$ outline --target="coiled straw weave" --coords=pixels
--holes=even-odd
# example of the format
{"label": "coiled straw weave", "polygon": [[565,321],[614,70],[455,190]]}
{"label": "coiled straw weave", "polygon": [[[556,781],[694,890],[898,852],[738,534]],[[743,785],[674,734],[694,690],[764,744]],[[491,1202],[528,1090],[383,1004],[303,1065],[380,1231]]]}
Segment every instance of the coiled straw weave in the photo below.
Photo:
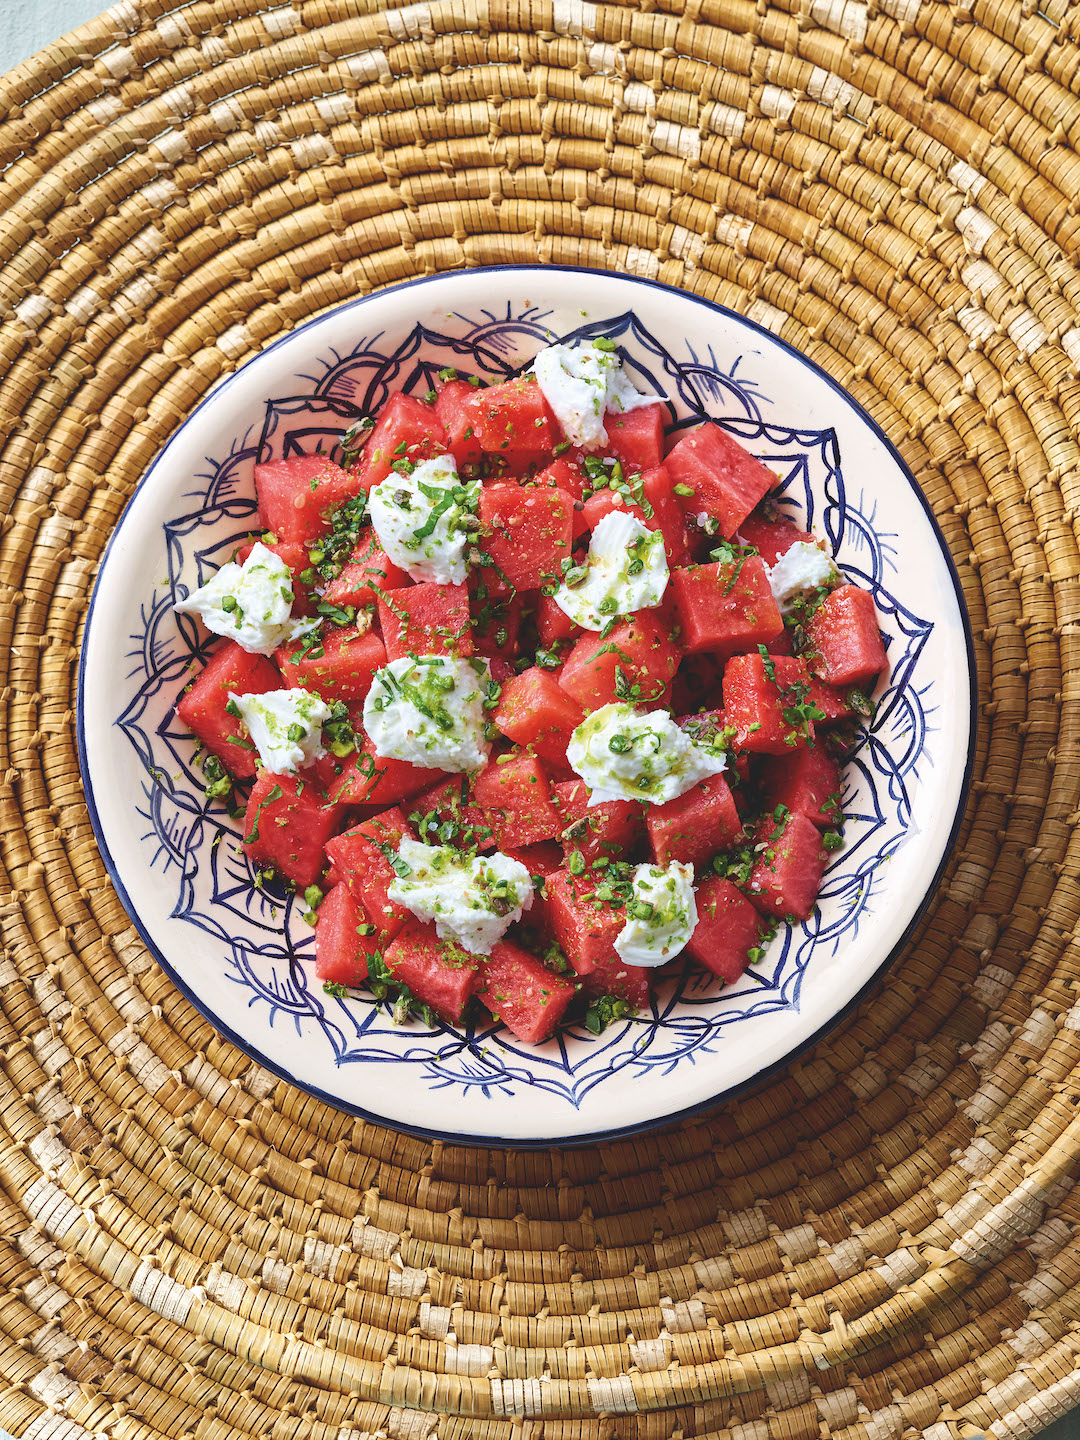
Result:
{"label": "coiled straw weave", "polygon": [[[8,75],[0,96],[0,407],[2,479],[3,951],[0,957],[0,1423],[21,1439],[349,1440],[367,1434],[485,1440],[878,1440],[1031,1435],[1080,1400],[1080,999],[1078,791],[1080,427],[1080,11],[1063,1],[641,0],[432,0],[397,8],[366,0],[127,0]],[[834,1036],[763,1091],[673,1132],[585,1151],[508,1153],[417,1141],[347,1118],[276,1081],[215,1035],[148,958],[110,887],[90,835],[73,745],[74,665],[94,569],[126,498],[162,442],[219,377],[322,308],[424,272],[539,257],[661,278],[749,314],[807,353],[850,389],[896,442],[930,498],[958,562],[977,638],[982,725],[973,800],[950,873],[926,922],[887,982]]]}

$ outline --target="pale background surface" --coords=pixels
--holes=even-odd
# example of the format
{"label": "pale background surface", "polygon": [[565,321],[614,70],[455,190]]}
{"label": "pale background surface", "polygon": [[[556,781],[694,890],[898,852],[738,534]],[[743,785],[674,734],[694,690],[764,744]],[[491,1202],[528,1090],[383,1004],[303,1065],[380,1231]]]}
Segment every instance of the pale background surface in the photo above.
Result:
{"label": "pale background surface", "polygon": [[[4,72],[62,34],[92,19],[103,10],[102,0],[34,0],[0,0],[0,73]],[[1080,1412],[1074,1412],[1043,1432],[1042,1440],[1080,1440]],[[4,1431],[0,1431],[0,1440],[10,1440]]]}

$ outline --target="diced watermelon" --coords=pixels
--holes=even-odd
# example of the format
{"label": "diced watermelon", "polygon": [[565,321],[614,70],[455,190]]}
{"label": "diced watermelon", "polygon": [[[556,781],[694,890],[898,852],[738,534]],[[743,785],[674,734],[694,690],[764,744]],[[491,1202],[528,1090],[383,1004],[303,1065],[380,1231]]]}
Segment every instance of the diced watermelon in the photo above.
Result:
{"label": "diced watermelon", "polygon": [[730,788],[723,774],[717,774],[700,781],[683,794],[664,804],[649,806],[646,821],[652,853],[657,865],[664,866],[674,861],[698,865],[715,853],[729,848],[743,839],[743,829]]}
{"label": "diced watermelon", "polygon": [[523,457],[546,459],[555,445],[563,439],[560,428],[550,407],[532,376],[522,376],[509,381],[477,390],[462,402],[462,410],[467,413],[483,451],[519,460]]}
{"label": "diced watermelon", "polygon": [[447,436],[433,406],[400,392],[390,396],[382,410],[363,450],[355,474],[360,487],[368,491],[392,473],[395,462],[404,461],[412,464],[447,453]]}
{"label": "diced watermelon", "polygon": [[[539,875],[545,878],[561,868],[563,861],[562,849],[553,841],[541,841],[525,847],[505,849],[501,852],[525,865],[533,877]],[[530,910],[529,919],[531,924],[534,912]],[[534,897],[534,909],[538,898]]]}
{"label": "diced watermelon", "polygon": [[320,778],[331,798],[348,805],[375,804],[389,805],[416,794],[443,777],[444,772],[437,768],[420,767],[398,759],[377,756],[370,738],[357,731],[358,750],[341,760],[331,756],[317,763]]}
{"label": "diced watermelon", "polygon": [[558,942],[575,972],[580,975],[587,975],[599,965],[620,964],[613,945],[625,922],[625,910],[593,898],[593,893],[600,882],[596,876],[573,877],[567,870],[558,870],[546,879],[545,888],[547,917]]}
{"label": "diced watermelon", "polygon": [[808,701],[821,711],[822,718],[815,720],[815,726],[820,728],[851,718],[855,713],[846,693],[826,684],[815,676],[811,676],[811,680]]}
{"label": "diced watermelon", "polygon": [[466,585],[443,585],[431,581],[382,592],[378,597],[379,619],[388,662],[406,655],[451,654],[463,658],[473,655],[469,608],[469,593]]}
{"label": "diced watermelon", "polygon": [[765,808],[771,811],[781,805],[791,812],[804,815],[820,828],[831,828],[841,820],[841,773],[836,761],[818,744],[775,758],[765,771],[763,789]]}
{"label": "diced watermelon", "polygon": [[626,1001],[633,1011],[648,1010],[652,991],[652,982],[656,972],[648,968],[628,965],[614,952],[609,957],[598,960],[593,969],[583,976],[585,993],[592,998],[609,995]]}
{"label": "diced watermelon", "polygon": [[611,801],[589,806],[589,789],[582,780],[576,779],[557,783],[552,788],[553,799],[563,821],[562,842],[564,854],[568,857],[577,849],[587,865],[598,858],[622,860],[640,844],[645,834],[644,805],[629,801]]}
{"label": "diced watermelon", "polygon": [[757,653],[731,656],[725,667],[722,685],[725,717],[736,728],[736,748],[762,753],[783,754],[806,745],[814,733],[813,723],[803,712],[809,689],[809,675],[803,660],[793,657],[763,657]]}
{"label": "diced watermelon", "polygon": [[768,507],[768,501],[765,507],[754,511],[741,522],[738,528],[739,536],[744,543],[757,549],[763,561],[771,566],[796,543],[814,543],[814,537],[809,533],[800,529],[794,522],[773,506],[774,514],[764,513]]}
{"label": "diced watermelon", "polygon": [[825,682],[836,687],[871,687],[879,674],[887,669],[888,663],[878,624],[873,595],[857,586],[849,584],[840,586],[829,594],[805,625],[807,643],[804,653],[812,671]]}
{"label": "diced watermelon", "polygon": [[538,1044],[550,1038],[559,1024],[575,992],[573,983],[556,974],[527,952],[506,940],[494,945],[491,955],[480,959],[480,981],[477,996],[496,1018],[501,1019],[516,1037],[526,1043]]}
{"label": "diced watermelon", "polygon": [[395,874],[386,852],[396,852],[402,838],[413,834],[400,808],[394,807],[357,825],[327,842],[326,855],[348,889],[362,908],[366,916],[377,928],[383,941],[397,933],[410,915],[406,908],[389,900],[388,891]]}
{"label": "diced watermelon", "polygon": [[695,961],[727,983],[734,983],[748,968],[748,951],[758,945],[762,928],[760,913],[727,879],[711,876],[701,881],[696,890],[698,922],[686,949]]}
{"label": "diced watermelon", "polygon": [[533,667],[503,682],[498,706],[492,717],[497,728],[520,745],[531,747],[537,754],[560,765],[565,764],[567,744],[573,731],[585,718],[585,713],[577,701],[564,690],[550,673],[537,667]]}
{"label": "diced watermelon", "polygon": [[543,763],[525,752],[509,757],[497,757],[477,776],[473,786],[473,796],[495,834],[498,848],[526,846],[555,837],[561,829],[559,816],[551,801],[550,784]]}
{"label": "diced watermelon", "polygon": [[805,815],[789,814],[778,823],[769,817],[761,826],[756,839],[764,845],[752,870],[746,893],[758,909],[767,914],[806,920],[815,904],[827,858],[819,829]]}
{"label": "diced watermelon", "polygon": [[243,841],[244,850],[255,867],[271,867],[302,890],[319,879],[325,864],[324,847],[339,825],[342,817],[342,807],[324,800],[315,785],[300,775],[266,773],[259,774],[254,784],[245,813]]}
{"label": "diced watermelon", "polygon": [[616,701],[654,706],[666,700],[669,684],[678,667],[679,649],[664,626],[647,611],[641,611],[622,622],[602,641],[597,634],[587,633],[579,639],[564,664],[559,679],[560,685],[588,711]]}
{"label": "diced watermelon", "polygon": [[396,981],[405,985],[416,999],[428,1005],[445,1019],[455,1024],[459,1022],[479,983],[479,959],[452,942],[438,938],[435,926],[411,921],[397,935],[384,952],[384,962]]}
{"label": "diced watermelon", "polygon": [[[449,776],[414,798],[409,807],[410,816],[417,815],[422,818],[412,823],[417,825],[419,838],[430,844],[451,844],[462,847],[476,846],[479,850],[489,850],[495,847],[495,837],[483,810],[474,800],[472,782],[466,774]],[[453,827],[440,833],[439,826]],[[426,817],[435,817],[433,822]]]}
{"label": "diced watermelon", "polygon": [[370,928],[367,913],[354,897],[346,884],[337,884],[326,894],[319,907],[316,931],[316,975],[322,982],[355,987],[365,984],[368,978],[368,957],[378,952],[380,941],[378,935],[361,933],[361,927]]}
{"label": "diced watermelon", "polygon": [[274,653],[287,687],[309,689],[331,703],[338,701],[362,703],[370,688],[375,672],[387,662],[383,642],[371,629],[364,633],[354,624],[342,627],[326,625],[312,643],[306,639],[295,645],[281,647]]}
{"label": "diced watermelon", "polygon": [[714,652],[723,657],[767,643],[783,633],[784,625],[770,586],[764,563],[756,556],[732,561],[672,570],[669,582],[681,626],[680,643],[691,653]]}
{"label": "diced watermelon", "polygon": [[683,511],[674,492],[672,479],[666,467],[661,464],[645,473],[640,479],[641,492],[644,504],[629,501],[622,495],[608,487],[596,490],[584,503],[583,513],[587,528],[594,529],[604,515],[614,510],[622,510],[637,517],[651,530],[659,530],[663,536],[669,567],[687,565],[692,558],[694,542]]}
{"label": "diced watermelon", "polygon": [[[734,733],[722,708],[676,717],[676,723],[690,735],[699,744],[726,747],[734,740]],[[729,750],[729,767],[724,773],[729,785],[735,792],[738,801],[739,788],[745,785],[749,777],[751,756],[745,752],[737,752],[733,754]]]}
{"label": "diced watermelon", "polygon": [[521,626],[528,599],[524,594],[491,598],[487,596],[487,586],[480,584],[470,590],[471,623],[474,653],[490,660],[503,657],[510,664],[517,656]]}
{"label": "diced watermelon", "polygon": [[571,639],[579,636],[583,633],[581,627],[571,620],[555,602],[553,597],[542,593],[538,602],[537,621],[539,640],[544,648],[549,649],[559,641]]}
{"label": "diced watermelon", "polygon": [[687,514],[705,513],[718,519],[720,533],[730,539],[750,512],[776,483],[776,476],[715,422],[708,422],[700,427],[684,434],[667,454],[665,462],[674,483],[690,489],[691,494],[680,499]]}
{"label": "diced watermelon", "polygon": [[774,637],[766,642],[766,648],[771,655],[789,657],[795,654],[792,642],[792,632],[785,627]]}
{"label": "diced watermelon", "polygon": [[665,410],[663,403],[658,402],[623,412],[606,411],[604,417],[604,425],[608,438],[604,453],[618,458],[630,474],[645,471],[660,465],[663,457]]}
{"label": "diced watermelon", "polygon": [[256,752],[246,735],[246,728],[241,719],[226,711],[230,692],[238,695],[267,693],[281,688],[281,677],[272,662],[266,657],[247,653],[235,642],[228,640],[215,646],[205,667],[177,704],[177,716],[208,749],[218,757],[229,772],[237,779],[248,779],[256,773]]}
{"label": "diced watermelon", "polygon": [[[289,567],[292,578],[291,588],[293,592],[292,615],[296,617],[309,617],[315,614],[315,603],[319,597],[313,597],[311,589],[299,576],[311,566],[307,546],[299,541],[265,540],[259,541]],[[237,562],[241,564],[247,559],[255,541],[240,548],[236,555]]]}
{"label": "diced watermelon", "polygon": [[585,486],[585,480],[579,461],[567,455],[558,457],[535,475],[535,484],[551,486],[562,490],[571,496],[575,502],[580,500]]}
{"label": "diced watermelon", "polygon": [[572,532],[573,496],[555,487],[499,481],[485,484],[479,497],[478,514],[482,527],[477,538],[478,547],[493,561],[482,573],[491,595],[533,589],[561,577],[561,561],[569,557]]}
{"label": "diced watermelon", "polygon": [[356,479],[324,455],[294,457],[255,465],[254,472],[260,523],[281,541],[310,542],[329,529],[329,517],[344,501],[358,492]]}
{"label": "diced watermelon", "polygon": [[471,405],[477,388],[464,379],[450,379],[438,383],[435,410],[446,434],[448,450],[459,466],[479,460],[483,452],[476,430]]}
{"label": "diced watermelon", "polygon": [[375,603],[379,592],[409,585],[409,576],[387,557],[372,529],[368,527],[361,532],[349,561],[335,578],[326,585],[323,598],[326,603],[359,607]]}

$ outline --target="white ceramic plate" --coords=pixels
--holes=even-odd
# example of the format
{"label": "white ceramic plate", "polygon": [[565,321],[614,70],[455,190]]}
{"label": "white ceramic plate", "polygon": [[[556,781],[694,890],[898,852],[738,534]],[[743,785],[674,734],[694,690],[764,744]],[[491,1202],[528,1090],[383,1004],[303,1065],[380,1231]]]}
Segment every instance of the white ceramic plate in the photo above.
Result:
{"label": "white ceramic plate", "polygon": [[[834,1024],[891,960],[931,894],[963,811],[973,739],[973,670],[970,640],[957,578],[922,494],[883,435],[839,387],[798,353],[745,319],[669,287],[595,271],[530,265],[453,273],[379,292],[322,316],[271,347],[217,387],[173,436],[140,484],[108,546],[92,602],[79,670],[79,742],[89,808],[106,865],[132,920],[175,982],[212,1023],[258,1061],[332,1104],[394,1126],[451,1138],[528,1145],[610,1136],[678,1117],[761,1079]],[[393,1027],[388,1007],[365,995],[332,999],[312,975],[313,934],[290,897],[254,891],[235,825],[220,804],[205,804],[192,741],[173,711],[209,644],[195,622],[172,613],[173,600],[204,581],[255,523],[254,460],[329,448],[356,413],[377,408],[393,390],[427,391],[437,370],[447,365],[502,379],[553,339],[595,335],[616,339],[640,388],[668,394],[675,424],[715,417],[779,474],[785,502],[829,542],[848,577],[873,590],[891,662],[873,722],[845,774],[845,845],[827,869],[818,912],[774,941],[764,960],[732,987],[689,973],[664,985],[650,1014],[612,1025],[599,1037],[577,1027],[540,1047],[525,1046],[490,1019],[467,1028]]]}

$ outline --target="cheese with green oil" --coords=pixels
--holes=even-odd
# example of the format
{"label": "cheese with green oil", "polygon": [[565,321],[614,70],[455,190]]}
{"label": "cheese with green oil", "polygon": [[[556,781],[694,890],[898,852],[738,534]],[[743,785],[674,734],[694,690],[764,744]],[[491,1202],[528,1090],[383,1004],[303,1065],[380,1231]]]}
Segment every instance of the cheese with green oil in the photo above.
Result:
{"label": "cheese with green oil", "polygon": [[596,710],[574,730],[567,748],[568,762],[590,791],[589,806],[612,801],[638,800],[660,805],[678,797],[700,781],[727,769],[727,756],[723,751],[695,743],[674,721],[668,711],[638,711],[632,705],[613,703]]}
{"label": "cheese with green oil", "polygon": [[797,600],[818,590],[831,589],[839,579],[839,573],[833,560],[816,543],[800,542],[793,545],[767,570],[770,586],[782,616],[789,614]]}
{"label": "cheese with green oil", "polygon": [[197,615],[212,633],[229,638],[249,653],[268,655],[283,644],[294,640],[318,626],[318,619],[292,619],[293,591],[292,573],[283,560],[258,541],[243,564],[228,561],[202,586],[174,605],[176,612]]}
{"label": "cheese with green oil", "polygon": [[664,867],[651,864],[641,864],[635,867],[632,883],[632,895],[626,906],[627,918],[614,943],[616,952],[625,964],[648,968],[661,966],[680,953],[692,936],[698,919],[693,880],[693,866],[675,861]]}
{"label": "cheese with green oil", "polygon": [[479,481],[462,482],[453,457],[448,455],[422,461],[406,474],[394,472],[369,492],[368,513],[377,538],[387,557],[415,580],[447,584],[464,584],[468,569],[466,553],[471,540],[468,520],[476,510],[480,488]]}
{"label": "cheese with green oil", "polygon": [[279,690],[255,694],[237,695],[230,693],[229,698],[236,705],[264,767],[275,774],[293,772],[309,764],[323,752],[321,743],[323,723],[330,718],[330,709],[319,696],[302,688],[285,688]]}
{"label": "cheese with green oil", "polygon": [[462,660],[449,656],[402,656],[376,672],[363,708],[363,725],[378,757],[399,759],[416,765],[456,772],[476,771],[486,764],[491,742],[486,737],[484,703],[490,678],[486,662],[479,659]]}
{"label": "cheese with green oil", "polygon": [[663,539],[659,531],[650,530],[635,515],[616,510],[605,515],[593,530],[583,578],[576,570],[569,572],[576,583],[563,583],[554,595],[555,602],[568,617],[583,628],[600,631],[610,619],[660,605],[667,587],[669,571]]}
{"label": "cheese with green oil", "polygon": [[606,445],[609,439],[604,422],[605,412],[623,413],[667,398],[639,392],[626,373],[613,342],[607,342],[608,348],[592,341],[572,345],[551,345],[540,351],[529,367],[568,441],[591,452]]}
{"label": "cheese with green oil", "polygon": [[388,892],[390,900],[407,908],[420,921],[434,922],[439,938],[452,941],[473,954],[488,955],[509,928],[531,907],[534,893],[531,875],[525,865],[497,851],[483,857],[444,846],[432,846],[405,836],[398,847],[395,875]]}

